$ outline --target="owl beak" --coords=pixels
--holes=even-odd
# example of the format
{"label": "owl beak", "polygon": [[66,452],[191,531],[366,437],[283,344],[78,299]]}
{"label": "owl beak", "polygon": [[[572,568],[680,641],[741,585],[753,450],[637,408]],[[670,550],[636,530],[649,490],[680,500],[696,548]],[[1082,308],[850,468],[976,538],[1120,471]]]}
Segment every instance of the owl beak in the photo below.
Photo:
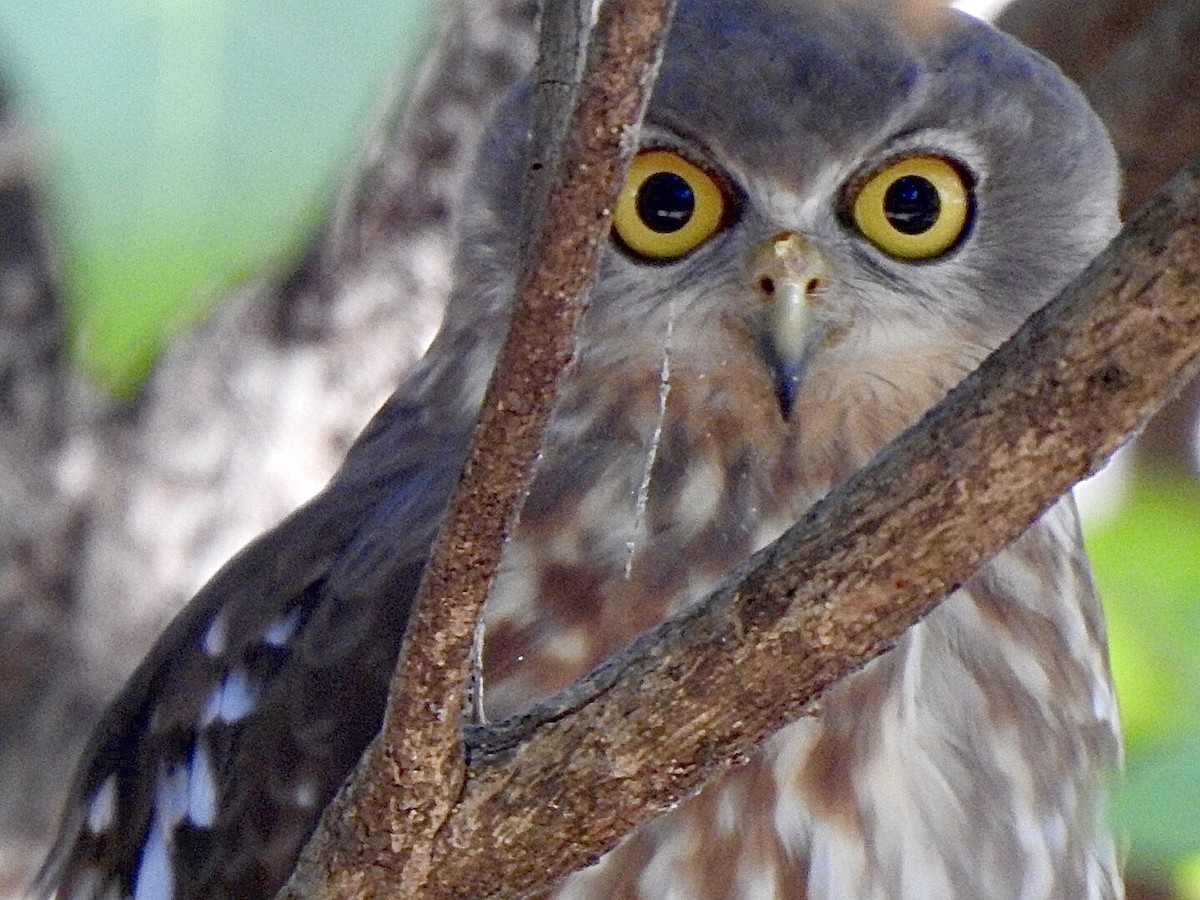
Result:
{"label": "owl beak", "polygon": [[801,376],[822,331],[814,321],[813,308],[829,277],[829,268],[823,256],[801,235],[786,231],[766,242],[756,253],[752,267],[755,287],[766,308],[763,336],[763,351],[773,375],[776,394],[784,419],[790,418],[795,402]]}

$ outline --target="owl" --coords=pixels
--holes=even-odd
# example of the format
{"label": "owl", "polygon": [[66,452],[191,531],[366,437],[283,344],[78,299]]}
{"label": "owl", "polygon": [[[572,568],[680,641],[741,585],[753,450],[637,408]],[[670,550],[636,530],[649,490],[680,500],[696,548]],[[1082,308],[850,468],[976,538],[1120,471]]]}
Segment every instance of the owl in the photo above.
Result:
{"label": "owl", "polygon": [[[1101,124],[1055,66],[985,24],[947,9],[910,13],[871,0],[680,0],[649,111],[527,498],[483,614],[478,716],[498,722],[565,687],[642,632],[688,607],[919,417],[1076,274],[1116,231],[1117,162]],[[523,243],[520,202],[530,125],[529,82],[514,87],[488,130],[462,207],[454,289],[441,331],[421,364],[372,420],[325,491],[229,562],[168,628],[99,725],[87,749],[39,890],[57,898],[269,898],[284,880],[324,807],[377,730],[412,598],[463,459],[511,307]],[[748,760],[556,887],[558,898],[810,898],[814,900],[1119,898],[1123,892],[1105,812],[1106,782],[1121,757],[1103,625],[1070,498],[1062,500],[881,657],[825,692],[817,710],[779,731]]]}

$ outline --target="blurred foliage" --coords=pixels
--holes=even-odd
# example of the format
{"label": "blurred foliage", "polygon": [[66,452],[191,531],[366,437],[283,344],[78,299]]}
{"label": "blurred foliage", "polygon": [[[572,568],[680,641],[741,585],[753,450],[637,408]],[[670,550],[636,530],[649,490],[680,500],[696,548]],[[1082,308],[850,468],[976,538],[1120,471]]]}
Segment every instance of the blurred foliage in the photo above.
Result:
{"label": "blurred foliage", "polygon": [[0,0],[0,69],[15,88],[18,110],[39,130],[46,156],[56,239],[68,248],[65,261],[72,339],[82,366],[97,380],[119,394],[133,389],[171,331],[194,319],[240,277],[282,257],[319,221],[337,180],[358,148],[394,73],[410,71],[430,43],[440,7],[432,0],[47,0]]}
{"label": "blurred foliage", "polygon": [[[83,368],[115,392],[131,391],[171,331],[198,316],[237,278],[283,256],[320,220],[339,176],[360,143],[392,75],[413,68],[436,25],[435,0],[114,0],[1,0],[0,5],[0,66],[16,84],[20,108],[45,136],[56,237],[64,246],[73,336]],[[1088,544],[1106,607],[1128,749],[1128,775],[1116,811],[1131,837],[1131,865],[1146,872],[1173,872],[1181,895],[1200,900],[1200,488],[1191,477],[1143,472],[1136,475],[1120,512],[1088,525]]]}
{"label": "blurred foliage", "polygon": [[1113,669],[1117,684],[1126,739],[1127,772],[1117,805],[1117,819],[1130,837],[1132,866],[1151,872],[1174,872],[1181,896],[1200,900],[1200,484],[1188,474],[1165,471],[1136,471],[1126,499],[1116,513],[1087,527],[1087,545],[1107,614]]}

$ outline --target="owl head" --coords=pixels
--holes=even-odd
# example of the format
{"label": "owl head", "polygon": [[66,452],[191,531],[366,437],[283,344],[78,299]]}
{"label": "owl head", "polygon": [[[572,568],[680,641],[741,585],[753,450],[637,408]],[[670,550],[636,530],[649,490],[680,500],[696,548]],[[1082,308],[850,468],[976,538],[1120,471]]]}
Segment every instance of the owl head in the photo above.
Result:
{"label": "owl head", "polygon": [[[756,359],[761,370],[752,391],[767,385],[781,418],[803,428],[838,419],[826,407],[895,410],[843,428],[865,451],[934,402],[1081,269],[1117,230],[1118,164],[1104,129],[1080,93],[1051,63],[982,21],[942,8],[915,16],[870,0],[681,0],[630,174],[615,213],[612,239],[587,316],[581,349],[657,370],[667,319],[676,335],[672,363],[700,374],[735,358]],[[473,285],[505,283],[475,266],[515,271],[529,91],[523,84],[504,105],[484,146],[481,177],[471,195],[466,277]],[[479,297],[473,295],[461,319],[477,322]],[[510,291],[505,287],[487,297],[502,312]]]}

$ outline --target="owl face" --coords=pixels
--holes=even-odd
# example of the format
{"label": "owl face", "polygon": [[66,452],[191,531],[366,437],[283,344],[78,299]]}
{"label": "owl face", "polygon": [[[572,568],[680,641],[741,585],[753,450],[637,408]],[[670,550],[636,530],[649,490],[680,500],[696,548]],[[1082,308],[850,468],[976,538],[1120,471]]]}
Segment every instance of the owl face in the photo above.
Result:
{"label": "owl face", "polygon": [[[1118,175],[1114,156],[1102,127],[1077,91],[1049,63],[988,26],[953,11],[936,10],[910,20],[853,0],[734,0],[724,3],[684,0],[679,7],[635,161],[616,216],[613,239],[585,324],[580,349],[657,372],[667,323],[690,338],[673,349],[673,363],[701,375],[751,352],[784,420],[816,422],[823,416],[810,406],[836,396],[842,410],[880,406],[899,410],[870,443],[877,444],[932,404],[1093,257],[1118,227],[1112,202]],[[508,234],[515,230],[522,159],[503,134],[493,147],[502,169],[493,225]],[[510,109],[500,118],[520,123],[523,113]]]}
{"label": "owl face", "polygon": [[[776,3],[771,17],[744,15],[743,4],[683,4],[614,229],[614,250],[604,272],[595,321],[611,313],[614,337],[653,313],[639,299],[672,297],[675,316],[696,314],[699,335],[722,327],[745,334],[770,372],[785,419],[795,414],[807,388],[844,394],[851,386],[832,376],[870,372],[885,403],[888,383],[931,380],[921,397],[934,400],[1052,296],[1117,229],[1111,202],[1116,166],[1101,127],[1078,96],[1040,59],[980,22],[946,11],[912,23],[865,14],[852,3]],[[701,343],[696,350],[711,360],[726,348]]]}
{"label": "owl face", "polygon": [[[616,208],[611,245],[604,259],[522,518],[489,602],[485,661],[495,717],[570,681],[640,631],[705,594],[720,578],[798,519],[810,505],[933,405],[1085,265],[1115,231],[1116,160],[1101,126],[1077,91],[1042,59],[979,21],[942,9],[913,22],[853,0],[681,0],[636,157]],[[498,260],[496,230],[515,229],[521,153],[499,138],[488,259]],[[519,98],[502,119],[520,122]],[[519,671],[537,672],[538,684],[523,681]]]}

